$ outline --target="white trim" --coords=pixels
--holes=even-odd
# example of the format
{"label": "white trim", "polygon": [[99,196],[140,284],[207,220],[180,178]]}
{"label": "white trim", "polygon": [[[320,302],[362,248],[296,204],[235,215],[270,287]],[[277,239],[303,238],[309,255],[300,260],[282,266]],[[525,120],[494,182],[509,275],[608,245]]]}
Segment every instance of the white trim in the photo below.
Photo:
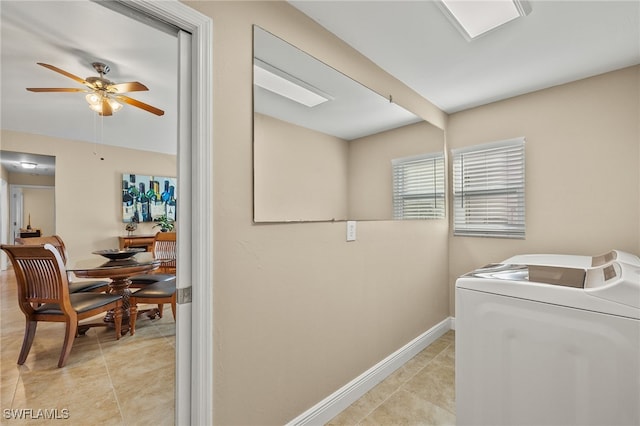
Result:
{"label": "white trim", "polygon": [[[190,261],[191,283],[181,283],[180,287],[192,284],[192,303],[181,306],[181,313],[191,314],[192,323],[189,347],[183,347],[176,342],[176,389],[185,386],[190,387],[190,395],[177,394],[175,424],[213,425],[213,307],[213,192],[213,110],[213,24],[210,18],[176,0],[165,1],[145,0],[118,0],[125,5],[140,11],[155,19],[168,23],[192,34],[192,52],[191,121],[192,128],[191,155],[188,161],[191,171],[191,189],[190,222],[183,230],[191,240],[191,256]],[[194,231],[190,232],[190,224]]]}
{"label": "white trim", "polygon": [[289,422],[286,426],[313,425],[322,425],[326,423],[337,415],[416,355],[445,333],[451,329],[452,317],[445,319],[378,363],[344,386]]}
{"label": "white trim", "polygon": [[[9,244],[10,204],[9,186],[7,181],[1,178],[0,179],[0,244]],[[4,251],[0,251],[0,272],[8,269],[8,257]]]}

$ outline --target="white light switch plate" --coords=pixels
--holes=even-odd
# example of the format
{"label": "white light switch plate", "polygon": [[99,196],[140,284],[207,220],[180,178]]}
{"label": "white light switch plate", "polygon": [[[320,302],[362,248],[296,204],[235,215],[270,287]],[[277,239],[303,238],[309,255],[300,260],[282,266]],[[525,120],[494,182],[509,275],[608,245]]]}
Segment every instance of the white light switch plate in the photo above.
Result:
{"label": "white light switch plate", "polygon": [[347,221],[347,231],[346,240],[349,241],[355,241],[356,239],[356,221]]}

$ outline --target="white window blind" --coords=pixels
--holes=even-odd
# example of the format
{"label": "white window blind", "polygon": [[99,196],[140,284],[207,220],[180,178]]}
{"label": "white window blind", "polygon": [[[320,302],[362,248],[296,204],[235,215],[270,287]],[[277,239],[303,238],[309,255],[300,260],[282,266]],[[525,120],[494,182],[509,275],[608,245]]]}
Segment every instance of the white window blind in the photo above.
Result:
{"label": "white window blind", "polygon": [[436,219],[445,217],[445,189],[444,154],[440,152],[409,157],[392,159],[393,179],[393,209],[394,219]]}
{"label": "white window blind", "polygon": [[525,141],[522,137],[505,141],[453,150],[453,195],[454,235],[502,237],[511,238],[525,238]]}

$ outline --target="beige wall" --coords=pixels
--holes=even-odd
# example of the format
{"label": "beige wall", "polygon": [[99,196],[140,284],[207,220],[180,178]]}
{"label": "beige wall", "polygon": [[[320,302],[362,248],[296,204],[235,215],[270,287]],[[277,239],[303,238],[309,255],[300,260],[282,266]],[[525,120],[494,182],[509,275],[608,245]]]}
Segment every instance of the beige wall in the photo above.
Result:
{"label": "beige wall", "polygon": [[640,198],[639,155],[640,135],[638,123],[640,86],[639,81],[640,67],[637,66],[521,96],[450,115],[446,138],[450,149],[520,136],[526,137],[526,240],[461,237],[450,236],[449,246],[451,309],[453,315],[453,287],[457,276],[483,265],[522,253],[569,253],[590,255],[604,252],[614,248],[640,253]]}
{"label": "beige wall", "polygon": [[39,175],[34,175],[23,173],[10,172],[8,175],[8,180],[9,184],[16,185],[23,185],[46,186],[55,186],[55,176]]}
{"label": "beige wall", "polygon": [[393,215],[393,198],[392,159],[434,152],[442,152],[444,148],[444,134],[442,130],[426,122],[421,122],[355,140],[349,142],[349,206],[350,218],[362,220],[391,219]]}
{"label": "beige wall", "polygon": [[214,370],[214,408],[215,424],[233,425],[282,424],[306,410],[408,342],[448,316],[447,259],[447,221],[392,221],[358,222],[358,241],[346,243],[346,223],[336,222],[252,225],[252,25],[257,24],[353,77],[379,93],[392,93],[394,101],[424,118],[443,123],[445,118],[436,108],[384,73],[285,2],[212,2],[187,3],[214,19],[214,157],[215,205]]}
{"label": "beige wall", "polygon": [[348,146],[345,140],[279,120],[262,114],[254,114],[254,177],[255,217],[256,221],[281,222],[291,221],[338,220],[347,220],[347,164]]}
{"label": "beige wall", "polygon": [[[122,220],[122,173],[136,172],[137,174],[175,176],[177,168],[175,156],[103,145],[101,155],[106,159],[102,161],[94,155],[94,144],[2,130],[2,149],[13,151],[56,156],[55,196],[56,216],[55,232],[63,238],[71,259],[89,255],[93,250],[119,247],[117,236],[126,234]],[[152,229],[152,224],[140,224],[137,233],[155,233],[157,229]]]}
{"label": "beige wall", "polygon": [[42,235],[53,235],[55,232],[55,187],[25,187],[23,190],[23,227],[26,228],[30,222],[32,229],[39,229]]}

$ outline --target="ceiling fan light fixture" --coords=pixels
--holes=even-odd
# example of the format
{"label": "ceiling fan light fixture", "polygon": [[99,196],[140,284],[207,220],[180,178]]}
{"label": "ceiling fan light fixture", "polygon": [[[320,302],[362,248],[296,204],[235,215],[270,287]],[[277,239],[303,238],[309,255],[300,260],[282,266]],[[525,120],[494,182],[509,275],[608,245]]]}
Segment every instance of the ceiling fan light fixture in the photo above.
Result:
{"label": "ceiling fan light fixture", "polygon": [[531,7],[527,0],[478,0],[474,1],[464,0],[439,0],[436,3],[450,21],[462,34],[469,41],[481,36],[515,19],[528,15],[531,11]]}
{"label": "ceiling fan light fixture", "polygon": [[[89,108],[98,113],[102,116],[103,110],[103,97],[98,94],[94,93],[89,93],[85,98],[89,104]],[[122,109],[123,105],[111,98],[107,98],[107,101],[111,107],[112,112],[116,112]]]}
{"label": "ceiling fan light fixture", "polygon": [[116,100],[109,98],[108,101],[111,106],[113,112],[116,112],[122,109],[123,105],[116,101]]}
{"label": "ceiling fan light fixture", "polygon": [[96,62],[92,64],[96,70],[100,75],[100,77],[88,77],[84,79],[52,65],[39,62],[37,64],[67,77],[87,87],[90,90],[75,88],[27,88],[28,91],[37,92],[81,92],[88,93],[85,98],[88,103],[90,108],[101,115],[109,116],[121,109],[123,105],[116,101],[116,99],[159,116],[164,115],[164,111],[153,106],[124,95],[123,93],[142,91],[146,91],[149,89],[143,84],[136,81],[121,83],[116,84],[102,77],[109,71],[109,67],[105,64]]}
{"label": "ceiling fan light fixture", "polygon": [[101,103],[101,97],[99,96],[95,93],[91,93],[87,95],[86,96],[85,98],[89,105],[100,105]]}

